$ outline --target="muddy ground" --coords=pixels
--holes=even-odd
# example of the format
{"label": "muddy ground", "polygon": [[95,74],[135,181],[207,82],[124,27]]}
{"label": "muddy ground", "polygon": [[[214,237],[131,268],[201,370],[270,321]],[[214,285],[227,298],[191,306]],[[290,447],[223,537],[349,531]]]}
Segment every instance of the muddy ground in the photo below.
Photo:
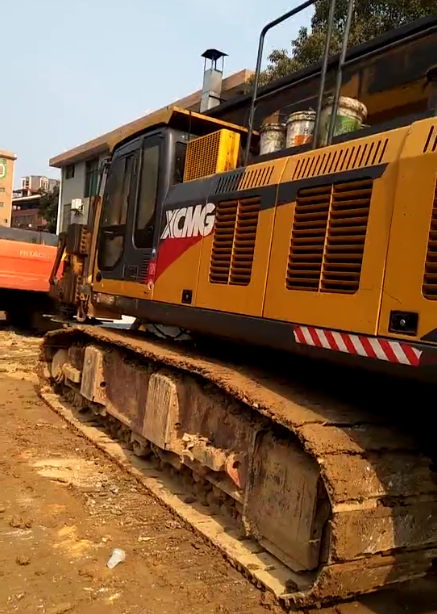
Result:
{"label": "muddy ground", "polygon": [[[35,368],[39,339],[20,335],[2,328],[0,337],[0,614],[43,614],[168,614],[257,614],[281,611],[228,564],[216,550],[208,546],[101,452],[71,429],[39,399],[35,391]],[[329,614],[402,614],[437,614],[437,582],[432,577],[405,589],[368,597],[359,602],[331,608]],[[127,559],[112,571],[105,566],[114,547],[125,549]]]}

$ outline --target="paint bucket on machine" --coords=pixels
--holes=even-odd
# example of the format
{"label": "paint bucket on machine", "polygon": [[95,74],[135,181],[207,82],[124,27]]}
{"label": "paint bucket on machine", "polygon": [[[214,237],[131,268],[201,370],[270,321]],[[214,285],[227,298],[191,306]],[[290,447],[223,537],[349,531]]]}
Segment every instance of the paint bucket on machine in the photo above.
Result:
{"label": "paint bucket on machine", "polygon": [[[367,116],[367,107],[357,99],[346,97],[340,97],[338,107],[333,136],[354,132],[362,128],[363,123]],[[320,145],[323,146],[327,144],[329,125],[332,113],[333,99],[331,95],[327,100],[322,109],[320,121]]]}
{"label": "paint bucket on machine", "polygon": [[286,149],[297,146],[312,142],[315,122],[316,113],[312,110],[296,112],[293,112],[288,118],[286,122]]}
{"label": "paint bucket on machine", "polygon": [[260,155],[276,152],[284,148],[285,142],[285,124],[274,122],[265,122],[260,129]]}

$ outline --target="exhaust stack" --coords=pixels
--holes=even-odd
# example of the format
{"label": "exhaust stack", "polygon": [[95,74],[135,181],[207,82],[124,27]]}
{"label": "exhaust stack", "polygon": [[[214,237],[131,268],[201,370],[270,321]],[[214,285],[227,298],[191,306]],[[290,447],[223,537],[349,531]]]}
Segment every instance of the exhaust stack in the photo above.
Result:
{"label": "exhaust stack", "polygon": [[[200,56],[205,59],[204,66],[204,74],[202,91],[200,105],[200,112],[202,113],[220,104],[221,100],[222,82],[223,78],[224,58],[228,55],[216,49],[208,49]],[[221,69],[217,68],[217,63],[220,59],[222,60],[221,65]],[[209,67],[207,67],[207,61],[209,61]]]}

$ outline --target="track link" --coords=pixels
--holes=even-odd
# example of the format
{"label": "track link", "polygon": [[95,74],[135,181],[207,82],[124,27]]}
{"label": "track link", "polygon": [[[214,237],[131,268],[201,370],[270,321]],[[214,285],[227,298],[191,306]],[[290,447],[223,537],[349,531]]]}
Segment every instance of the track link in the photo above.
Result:
{"label": "track link", "polygon": [[109,431],[132,445],[137,453],[171,469],[172,477],[179,479],[193,496],[193,509],[200,504],[212,520],[205,523],[205,534],[214,526],[215,542],[246,575],[274,593],[284,607],[307,607],[354,596],[425,575],[437,553],[437,486],[430,459],[422,454],[415,441],[363,410],[297,384],[284,383],[267,371],[218,360],[177,346],[135,337],[131,333],[81,326],[46,334],[41,353],[41,378],[48,376],[82,408],[87,408],[105,419]]}

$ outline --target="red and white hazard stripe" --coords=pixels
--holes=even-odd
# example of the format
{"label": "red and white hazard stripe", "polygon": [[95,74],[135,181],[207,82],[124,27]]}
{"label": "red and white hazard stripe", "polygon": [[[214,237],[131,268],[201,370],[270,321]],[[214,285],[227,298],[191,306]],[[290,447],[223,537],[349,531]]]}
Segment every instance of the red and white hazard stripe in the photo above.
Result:
{"label": "red and white hazard stripe", "polygon": [[418,367],[422,352],[409,344],[376,337],[371,337],[346,333],[311,327],[295,325],[294,330],[295,342],[307,345],[386,361],[401,364]]}

